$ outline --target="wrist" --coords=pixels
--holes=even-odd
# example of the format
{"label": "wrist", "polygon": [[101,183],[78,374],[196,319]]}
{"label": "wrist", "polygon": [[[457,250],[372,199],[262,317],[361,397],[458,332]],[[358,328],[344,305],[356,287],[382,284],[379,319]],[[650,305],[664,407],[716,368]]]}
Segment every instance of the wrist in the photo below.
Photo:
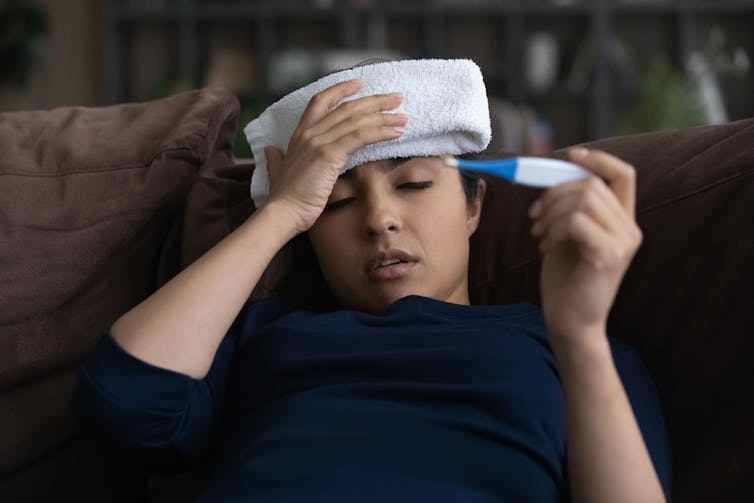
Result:
{"label": "wrist", "polygon": [[603,327],[595,327],[589,328],[585,327],[577,333],[565,334],[550,334],[550,346],[562,372],[579,372],[602,368],[603,362],[612,362],[612,354],[606,331]]}
{"label": "wrist", "polygon": [[263,221],[267,222],[276,229],[285,242],[286,242],[302,232],[300,221],[301,220],[293,209],[288,206],[283,202],[268,200],[257,209],[252,216]]}
{"label": "wrist", "polygon": [[603,336],[600,340],[585,344],[565,344],[553,349],[559,376],[566,398],[570,401],[585,403],[598,404],[602,407],[612,407],[624,394],[621,381],[613,359],[612,353],[607,337]]}

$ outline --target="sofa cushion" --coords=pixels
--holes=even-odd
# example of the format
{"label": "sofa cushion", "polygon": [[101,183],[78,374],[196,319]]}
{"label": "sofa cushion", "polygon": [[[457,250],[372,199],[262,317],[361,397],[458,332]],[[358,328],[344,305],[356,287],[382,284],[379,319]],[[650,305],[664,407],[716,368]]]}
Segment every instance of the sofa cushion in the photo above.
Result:
{"label": "sofa cushion", "polygon": [[[238,108],[237,98],[224,89],[208,88],[146,103],[93,108],[78,107],[0,114],[0,243],[0,376],[0,474],[18,475],[24,466],[39,467],[41,456],[69,442],[79,431],[68,410],[74,371],[110,324],[179,271],[185,197],[196,180],[229,161]],[[13,484],[9,476],[0,478],[0,497]]]}

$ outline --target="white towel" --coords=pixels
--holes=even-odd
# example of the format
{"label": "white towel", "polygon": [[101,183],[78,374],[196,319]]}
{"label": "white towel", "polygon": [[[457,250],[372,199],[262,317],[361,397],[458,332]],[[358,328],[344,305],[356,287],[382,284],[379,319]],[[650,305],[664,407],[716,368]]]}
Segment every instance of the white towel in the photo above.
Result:
{"label": "white towel", "polygon": [[363,79],[363,89],[346,100],[368,95],[396,92],[403,93],[402,105],[388,113],[402,112],[408,114],[408,122],[402,136],[396,139],[368,145],[350,155],[341,172],[370,161],[401,157],[426,156],[449,154],[453,155],[484,150],[491,138],[490,120],[486,91],[481,71],[476,63],[467,59],[448,60],[425,59],[383,62],[361,66],[328,75],[287,95],[267,108],[260,116],[245,126],[244,131],[256,163],[250,186],[251,196],[258,208],[267,196],[269,183],[264,146],[274,146],[285,152],[290,139],[310,99],[319,92],[337,83],[359,77]]}

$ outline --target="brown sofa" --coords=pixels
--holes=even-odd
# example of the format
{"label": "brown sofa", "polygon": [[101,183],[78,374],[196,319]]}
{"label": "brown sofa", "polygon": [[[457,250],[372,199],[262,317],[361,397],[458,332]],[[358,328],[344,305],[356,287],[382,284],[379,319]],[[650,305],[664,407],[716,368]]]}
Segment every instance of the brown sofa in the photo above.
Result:
{"label": "brown sofa", "polygon": [[[78,425],[70,413],[70,396],[77,368],[107,326],[233,230],[253,209],[247,191],[252,165],[235,163],[230,154],[238,113],[237,98],[220,88],[207,88],[151,102],[99,108],[75,108],[0,114],[0,501],[179,501],[189,499],[195,482],[190,473],[168,477],[146,474],[139,465],[121,458]],[[590,143],[631,161],[638,171],[637,217],[645,240],[624,280],[610,318],[609,333],[635,346],[644,356],[659,388],[672,442],[675,473],[673,499],[680,502],[754,502],[754,236],[754,118],[727,124],[604,139]],[[476,303],[538,302],[539,259],[524,211],[538,192],[491,179],[480,229],[472,239],[471,298]],[[297,250],[291,245],[277,257],[253,295],[267,296],[296,259]]]}

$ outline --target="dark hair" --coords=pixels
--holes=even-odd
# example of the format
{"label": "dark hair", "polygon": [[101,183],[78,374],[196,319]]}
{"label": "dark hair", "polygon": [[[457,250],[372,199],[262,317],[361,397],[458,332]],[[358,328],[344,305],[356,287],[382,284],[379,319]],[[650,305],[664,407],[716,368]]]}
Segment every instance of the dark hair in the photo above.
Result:
{"label": "dark hair", "polygon": [[[464,192],[468,203],[474,201],[477,196],[479,180],[483,178],[479,172],[465,169],[459,169],[459,174]],[[469,158],[465,156],[458,156],[462,158]]]}
{"label": "dark hair", "polygon": [[[480,179],[485,179],[485,175],[480,172],[466,169],[459,169],[459,173],[463,189],[467,198],[467,202],[471,203],[477,196],[478,183]],[[458,158],[470,160],[486,159],[496,157],[485,151],[482,152],[462,154],[457,156]]]}

